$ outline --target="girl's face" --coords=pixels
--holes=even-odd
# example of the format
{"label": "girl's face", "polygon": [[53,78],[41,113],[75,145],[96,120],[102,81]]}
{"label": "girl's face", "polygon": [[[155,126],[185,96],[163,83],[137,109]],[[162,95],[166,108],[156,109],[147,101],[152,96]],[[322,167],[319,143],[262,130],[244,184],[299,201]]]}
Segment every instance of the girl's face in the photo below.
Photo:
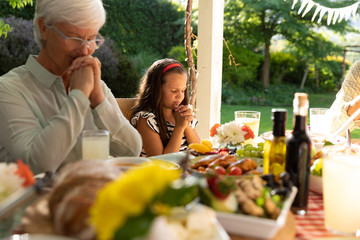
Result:
{"label": "girl's face", "polygon": [[162,86],[162,103],[163,107],[171,109],[173,109],[177,107],[183,101],[185,92],[187,87],[187,74],[185,73],[181,74],[173,72],[169,72],[171,73],[166,73],[165,78],[165,82]]}

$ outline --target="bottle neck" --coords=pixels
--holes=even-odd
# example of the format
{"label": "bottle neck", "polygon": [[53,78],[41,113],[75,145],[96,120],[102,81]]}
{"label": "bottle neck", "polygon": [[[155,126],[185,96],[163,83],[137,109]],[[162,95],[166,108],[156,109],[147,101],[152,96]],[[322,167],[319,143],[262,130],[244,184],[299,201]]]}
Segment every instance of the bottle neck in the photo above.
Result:
{"label": "bottle neck", "polygon": [[299,115],[307,117],[308,115],[308,106],[304,105],[305,106],[301,106],[294,104],[293,109],[293,114],[294,116]]}
{"label": "bottle neck", "polygon": [[295,122],[294,131],[301,131],[305,132],[306,130],[306,125],[307,127],[306,120],[306,116],[300,115],[295,115]]}
{"label": "bottle neck", "polygon": [[[293,122],[294,130],[297,128],[295,128],[297,121],[296,120],[296,116],[303,117],[300,121],[302,126],[303,124],[305,129],[307,125],[308,109],[308,102],[306,102],[301,105],[296,102],[294,102],[293,109]],[[299,130],[301,129],[296,129]]]}
{"label": "bottle neck", "polygon": [[273,135],[274,137],[279,136],[285,136],[286,122],[284,121],[274,121],[273,126]]}

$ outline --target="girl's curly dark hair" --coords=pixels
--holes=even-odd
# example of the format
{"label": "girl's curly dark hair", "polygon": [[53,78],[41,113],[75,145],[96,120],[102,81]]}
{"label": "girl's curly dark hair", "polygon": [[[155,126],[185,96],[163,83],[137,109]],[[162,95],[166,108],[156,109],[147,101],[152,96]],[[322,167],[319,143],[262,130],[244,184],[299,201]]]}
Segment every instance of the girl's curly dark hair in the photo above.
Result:
{"label": "girl's curly dark hair", "polygon": [[[173,59],[166,58],[154,62],[149,68],[144,76],[142,77],[137,96],[136,97],[137,99],[134,107],[132,116],[141,111],[146,111],[151,112],[155,114],[155,118],[157,122],[159,130],[159,134],[164,147],[165,147],[169,140],[170,135],[167,129],[167,124],[163,116],[162,109],[162,92],[161,87],[165,82],[164,76],[171,72],[179,73],[180,74],[187,73],[185,69],[181,63]],[[189,92],[188,88],[186,88],[183,101],[182,100],[181,105],[187,105],[189,102]],[[171,68],[164,73],[162,72],[168,65],[173,63],[177,63],[182,66],[176,66]]]}

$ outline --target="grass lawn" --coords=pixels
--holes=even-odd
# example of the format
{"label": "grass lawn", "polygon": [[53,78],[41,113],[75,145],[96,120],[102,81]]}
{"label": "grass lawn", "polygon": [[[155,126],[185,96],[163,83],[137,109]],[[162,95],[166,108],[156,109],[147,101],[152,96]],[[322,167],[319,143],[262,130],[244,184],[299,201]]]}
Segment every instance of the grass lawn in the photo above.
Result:
{"label": "grass lawn", "polygon": [[[234,111],[245,110],[257,111],[261,112],[261,117],[260,121],[259,134],[269,131],[272,131],[271,109],[277,106],[269,107],[271,106],[256,106],[234,105],[227,105],[223,104],[221,107],[221,124],[234,120]],[[335,100],[336,94],[332,93],[333,94],[309,94],[309,102],[310,108],[318,107],[325,108],[330,108],[331,104]],[[288,117],[286,127],[286,129],[293,129],[292,119],[293,113],[292,103],[289,103],[289,107],[285,107],[288,112]],[[360,130],[357,129],[351,132],[352,138],[360,138]]]}

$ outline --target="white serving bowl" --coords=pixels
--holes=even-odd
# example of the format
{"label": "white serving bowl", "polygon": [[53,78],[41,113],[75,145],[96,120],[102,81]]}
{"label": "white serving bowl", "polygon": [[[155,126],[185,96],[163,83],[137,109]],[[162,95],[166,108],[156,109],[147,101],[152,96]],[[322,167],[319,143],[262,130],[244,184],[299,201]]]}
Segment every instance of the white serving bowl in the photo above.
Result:
{"label": "white serving bowl", "polygon": [[172,170],[175,170],[180,168],[180,165],[175,162],[169,161],[163,159],[157,158],[151,158],[151,161],[154,162],[155,162],[164,168]]}
{"label": "white serving bowl", "polygon": [[144,163],[151,163],[151,160],[147,158],[141,157],[116,157],[114,158],[110,158],[106,160],[109,163],[113,165],[122,169],[123,170],[127,170],[131,168],[136,167]]}
{"label": "white serving bowl", "polygon": [[259,239],[272,239],[277,233],[284,225],[287,219],[287,216],[293,201],[297,192],[297,187],[292,187],[291,193],[284,203],[280,214],[276,220],[247,215],[234,213],[216,212],[218,220],[227,232],[238,235]]}
{"label": "white serving bowl", "polygon": [[323,189],[322,178],[323,177],[311,174],[310,173],[309,185],[309,189],[314,192],[321,195],[323,194]]}

